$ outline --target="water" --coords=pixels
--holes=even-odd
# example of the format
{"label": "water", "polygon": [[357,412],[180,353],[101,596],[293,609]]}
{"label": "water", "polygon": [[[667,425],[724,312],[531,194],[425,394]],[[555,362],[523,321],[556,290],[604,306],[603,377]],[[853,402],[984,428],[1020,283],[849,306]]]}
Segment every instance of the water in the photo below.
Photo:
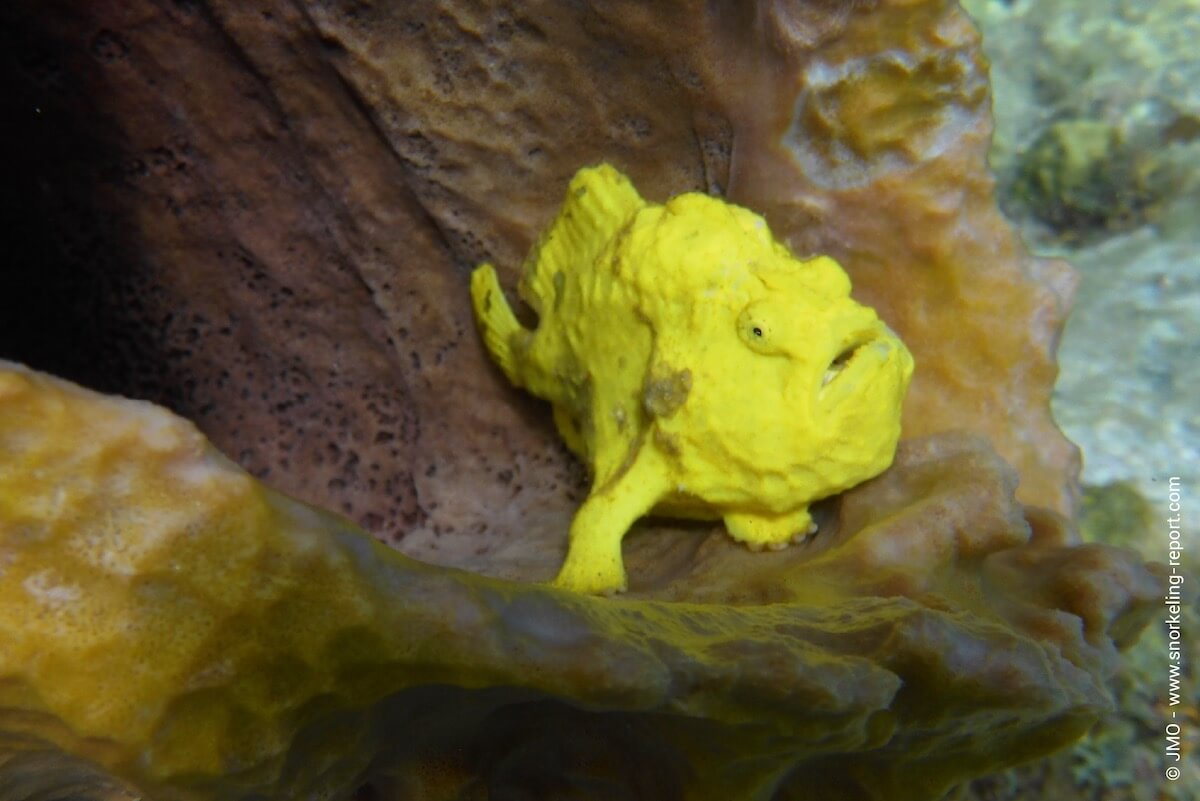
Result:
{"label": "water", "polygon": [[[991,62],[997,132],[991,160],[998,177],[1002,203],[1036,252],[1063,256],[1079,269],[1081,281],[1076,303],[1063,335],[1060,353],[1061,374],[1052,404],[1057,421],[1084,453],[1084,482],[1094,486],[1123,480],[1136,486],[1151,504],[1163,504],[1167,477],[1176,476],[1194,493],[1200,486],[1200,225],[1200,48],[1200,0],[1169,0],[1145,3],[1111,0],[968,0],[964,4],[984,31],[984,47]],[[1020,181],[1038,144],[1053,124],[1107,126],[1115,142],[1096,166],[1088,225],[1055,225],[1043,199],[1031,198]],[[1198,543],[1192,526],[1188,542]]]}

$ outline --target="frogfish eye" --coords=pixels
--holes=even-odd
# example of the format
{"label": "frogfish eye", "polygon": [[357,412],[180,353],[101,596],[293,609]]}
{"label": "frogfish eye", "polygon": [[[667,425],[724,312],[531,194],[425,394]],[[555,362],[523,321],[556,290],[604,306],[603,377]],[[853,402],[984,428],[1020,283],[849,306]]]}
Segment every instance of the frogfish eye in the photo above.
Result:
{"label": "frogfish eye", "polygon": [[759,306],[744,309],[740,314],[737,321],[737,333],[742,342],[752,350],[759,353],[767,354],[774,353],[778,345],[776,327],[772,322],[770,311]]}

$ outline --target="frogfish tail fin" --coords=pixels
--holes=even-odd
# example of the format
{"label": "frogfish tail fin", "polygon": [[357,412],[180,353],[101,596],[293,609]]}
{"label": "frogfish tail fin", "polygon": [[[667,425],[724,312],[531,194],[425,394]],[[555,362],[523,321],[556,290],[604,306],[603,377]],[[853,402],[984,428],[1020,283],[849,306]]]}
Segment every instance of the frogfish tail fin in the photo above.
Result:
{"label": "frogfish tail fin", "polygon": [[515,353],[515,338],[520,334],[530,334],[518,321],[502,291],[496,271],[490,263],[484,263],[472,272],[470,289],[475,316],[483,339],[489,352],[511,383],[520,386]]}
{"label": "frogfish tail fin", "polygon": [[579,169],[570,183],[565,201],[555,221],[540,238],[525,262],[519,289],[522,298],[541,316],[544,306],[552,305],[562,285],[561,273],[571,274],[591,267],[605,246],[646,203],[626,176],[607,163]]}

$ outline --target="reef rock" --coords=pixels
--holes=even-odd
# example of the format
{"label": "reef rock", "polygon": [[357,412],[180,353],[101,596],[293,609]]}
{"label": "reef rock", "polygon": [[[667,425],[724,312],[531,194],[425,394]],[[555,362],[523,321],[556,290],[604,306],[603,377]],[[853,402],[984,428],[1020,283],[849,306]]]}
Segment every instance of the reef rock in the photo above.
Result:
{"label": "reef rock", "polygon": [[0,368],[0,706],[0,798],[7,797],[32,751],[49,767],[83,759],[81,795],[107,799],[124,790],[86,768],[91,761],[158,799],[343,799],[369,785],[386,798],[808,798],[934,799],[958,780],[1046,752],[1077,738],[1110,702],[1103,681],[1122,642],[1155,610],[1156,584],[1133,553],[1101,546],[1063,546],[1053,517],[1027,523],[1012,496],[1013,473],[977,439],[938,437],[906,444],[891,471],[826,505],[824,535],[809,548],[750,555],[711,527],[638,538],[629,563],[637,600],[614,601],[425,565],[388,549],[347,521],[270,491],[212,448],[194,426],[151,404],[105,397],[5,362]]}

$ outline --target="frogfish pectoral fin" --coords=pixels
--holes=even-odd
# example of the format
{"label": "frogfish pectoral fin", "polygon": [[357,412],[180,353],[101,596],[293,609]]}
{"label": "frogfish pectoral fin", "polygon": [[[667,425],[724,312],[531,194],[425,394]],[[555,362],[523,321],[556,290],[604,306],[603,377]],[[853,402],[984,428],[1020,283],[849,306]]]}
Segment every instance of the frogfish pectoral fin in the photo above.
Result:
{"label": "frogfish pectoral fin", "polygon": [[567,557],[554,583],[559,588],[587,594],[610,593],[624,591],[628,584],[621,551],[622,538],[636,520],[649,512],[665,494],[668,484],[666,468],[652,448],[642,447],[627,470],[601,486],[597,486],[577,512],[571,524]]}

